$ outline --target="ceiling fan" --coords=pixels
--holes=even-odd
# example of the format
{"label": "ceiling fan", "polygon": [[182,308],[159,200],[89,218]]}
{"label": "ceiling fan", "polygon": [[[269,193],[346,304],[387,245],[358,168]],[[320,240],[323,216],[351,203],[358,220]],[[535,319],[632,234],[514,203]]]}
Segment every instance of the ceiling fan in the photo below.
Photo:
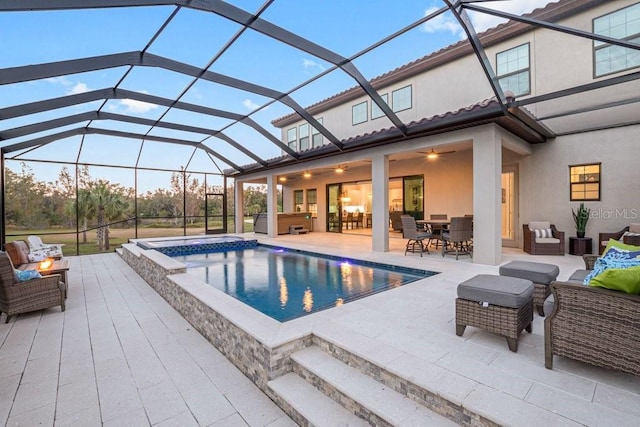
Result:
{"label": "ceiling fan", "polygon": [[433,148],[430,151],[426,152],[422,151],[418,151],[418,153],[425,154],[427,155],[427,159],[436,159],[443,155],[454,153],[455,153],[455,150],[449,151],[436,152]]}

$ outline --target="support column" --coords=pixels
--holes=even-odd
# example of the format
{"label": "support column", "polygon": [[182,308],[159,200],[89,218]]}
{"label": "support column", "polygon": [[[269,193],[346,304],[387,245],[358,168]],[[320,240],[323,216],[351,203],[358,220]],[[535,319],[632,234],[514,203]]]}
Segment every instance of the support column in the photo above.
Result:
{"label": "support column", "polygon": [[501,197],[502,147],[500,134],[494,125],[490,125],[475,134],[473,142],[473,194],[474,216],[474,245],[473,262],[481,264],[498,265],[502,260]]}
{"label": "support column", "polygon": [[388,155],[375,155],[372,159],[371,173],[372,181],[372,251],[377,252],[389,252],[389,168]]}
{"label": "support column", "polygon": [[268,237],[273,238],[277,237],[277,176],[273,174],[269,174],[267,177],[267,223],[268,221],[267,233]]}
{"label": "support column", "polygon": [[244,194],[243,183],[236,180],[234,182],[234,202],[235,210],[234,215],[235,233],[245,233],[244,224],[244,206],[243,202]]}

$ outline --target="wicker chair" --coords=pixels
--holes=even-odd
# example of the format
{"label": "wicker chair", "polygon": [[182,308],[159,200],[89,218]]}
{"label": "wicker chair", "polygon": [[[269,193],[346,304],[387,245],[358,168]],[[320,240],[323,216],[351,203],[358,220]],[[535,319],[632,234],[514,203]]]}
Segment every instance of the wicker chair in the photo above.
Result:
{"label": "wicker chair", "polygon": [[555,301],[553,311],[545,320],[545,367],[552,370],[554,355],[570,358],[602,367],[640,375],[640,295],[631,295],[617,291],[565,282],[554,282],[550,285]]}
{"label": "wicker chair", "polygon": [[[554,224],[550,224],[549,222],[538,221],[527,224],[523,224],[523,240],[524,238],[523,250],[532,255],[564,255],[565,251],[565,236],[563,231],[557,230]],[[537,229],[551,229],[552,233],[552,237],[548,238],[537,238],[535,231]]]}
{"label": "wicker chair", "polygon": [[391,211],[389,216],[392,228],[392,230],[397,232],[401,232],[403,229],[402,221],[401,220],[402,212],[398,211],[393,211],[392,213]]}
{"label": "wicker chair", "polygon": [[442,235],[442,242],[443,240],[442,254],[443,258],[447,254],[455,254],[457,260],[460,255],[468,255],[472,256],[471,245],[471,241],[473,234],[473,218],[469,217],[452,217],[448,230],[444,231]]}
{"label": "wicker chair", "polygon": [[17,282],[15,278],[13,265],[10,259],[6,253],[0,253],[0,312],[7,314],[5,323],[8,323],[11,316],[17,314],[40,310],[60,305],[62,311],[65,311],[65,291],[66,285],[62,282],[59,274],[55,274],[36,279],[29,280],[24,282]]}
{"label": "wicker chair", "polygon": [[628,226],[617,232],[609,233],[599,233],[598,242],[599,246],[599,250],[598,254],[602,254],[607,244],[610,239],[618,240],[622,239],[624,234],[629,231],[630,227]]}
{"label": "wicker chair", "polygon": [[418,231],[415,218],[409,215],[402,215],[401,218],[403,229],[403,237],[408,239],[405,250],[405,257],[407,252],[419,252],[421,257],[424,251],[429,252],[427,245],[425,245],[424,240],[431,238],[431,233],[422,231]]}

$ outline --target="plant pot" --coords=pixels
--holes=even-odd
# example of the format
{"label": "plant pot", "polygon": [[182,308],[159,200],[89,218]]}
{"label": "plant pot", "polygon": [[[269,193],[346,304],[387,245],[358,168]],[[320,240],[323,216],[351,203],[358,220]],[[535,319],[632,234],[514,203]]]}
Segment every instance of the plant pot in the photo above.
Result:
{"label": "plant pot", "polygon": [[585,236],[585,232],[578,232],[576,233],[578,238],[584,238]]}

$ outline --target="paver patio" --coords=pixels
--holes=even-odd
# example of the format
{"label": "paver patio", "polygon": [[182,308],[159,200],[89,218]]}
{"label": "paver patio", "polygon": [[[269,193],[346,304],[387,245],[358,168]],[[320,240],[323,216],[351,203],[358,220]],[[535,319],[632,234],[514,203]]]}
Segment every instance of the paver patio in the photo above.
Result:
{"label": "paver patio", "polygon": [[[127,266],[118,255],[114,253],[70,258],[70,291],[66,313],[56,308],[17,317],[8,324],[0,323],[0,376],[4,379],[0,397],[0,415],[7,425],[213,425],[295,425],[291,420]],[[390,238],[391,253],[372,253],[368,236],[313,233],[299,236],[280,236],[277,240],[255,235],[260,241],[384,262],[439,271],[443,274],[347,304],[332,312],[321,312],[314,322],[314,331],[365,355],[388,358],[388,364],[423,378],[435,370],[459,381],[434,385],[435,389],[454,394],[483,415],[491,415],[509,425],[540,425],[552,420],[567,425],[636,425],[640,415],[640,378],[556,357],[553,371],[544,368],[543,318],[535,314],[532,334],[521,334],[517,353],[510,353],[503,338],[469,327],[462,338],[455,335],[454,304],[456,284],[478,273],[497,274],[498,266],[475,265],[467,259],[443,258],[438,254],[404,257],[404,239]],[[561,281],[583,265],[580,256],[529,256],[518,250],[504,249],[503,262],[522,259],[559,264]]]}

